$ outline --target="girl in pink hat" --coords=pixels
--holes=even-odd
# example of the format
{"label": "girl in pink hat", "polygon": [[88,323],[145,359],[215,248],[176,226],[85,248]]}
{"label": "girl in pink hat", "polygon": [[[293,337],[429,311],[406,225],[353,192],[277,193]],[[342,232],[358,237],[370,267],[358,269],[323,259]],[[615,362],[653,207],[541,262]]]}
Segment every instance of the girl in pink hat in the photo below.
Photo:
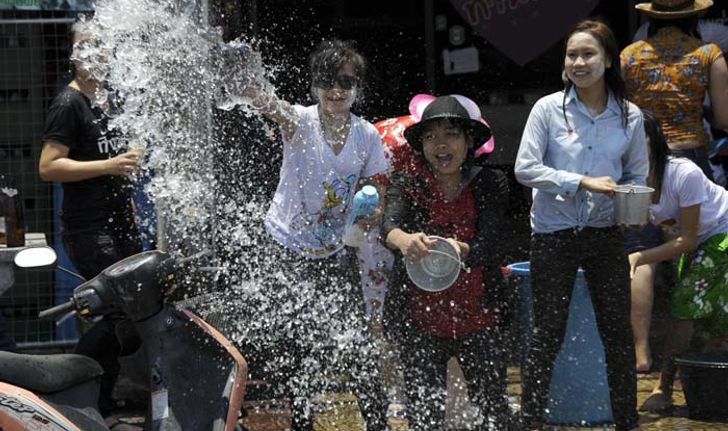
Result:
{"label": "girl in pink hat", "polygon": [[[505,219],[502,202],[507,199],[507,179],[501,171],[474,165],[476,148],[490,140],[490,128],[480,121],[480,112],[472,101],[461,96],[443,96],[434,99],[419,114],[422,119],[404,130],[404,136],[414,153],[413,162],[419,167],[394,172],[388,184],[382,234],[388,247],[394,251],[396,258],[385,309],[385,328],[392,342],[398,344],[404,369],[410,429],[419,431],[444,429],[447,363],[452,356],[456,357],[465,376],[470,400],[482,413],[483,421],[478,429],[507,430],[509,420],[506,392],[506,370],[499,338],[500,323],[506,320],[503,282],[500,267],[506,258],[501,254],[507,247]],[[415,264],[426,259],[437,242],[432,235],[445,238],[470,270],[460,272],[453,284],[444,290],[433,292],[419,287],[408,276],[406,261]]]}

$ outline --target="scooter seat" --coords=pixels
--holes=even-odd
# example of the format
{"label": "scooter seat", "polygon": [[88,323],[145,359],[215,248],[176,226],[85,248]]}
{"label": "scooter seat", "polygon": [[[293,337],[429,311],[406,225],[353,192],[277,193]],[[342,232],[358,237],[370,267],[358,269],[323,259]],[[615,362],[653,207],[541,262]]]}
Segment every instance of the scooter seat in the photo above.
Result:
{"label": "scooter seat", "polygon": [[99,364],[89,357],[73,354],[34,355],[30,354],[22,354],[0,351],[0,381],[24,388],[33,392],[47,394],[57,392],[98,377],[103,374],[103,370]]}

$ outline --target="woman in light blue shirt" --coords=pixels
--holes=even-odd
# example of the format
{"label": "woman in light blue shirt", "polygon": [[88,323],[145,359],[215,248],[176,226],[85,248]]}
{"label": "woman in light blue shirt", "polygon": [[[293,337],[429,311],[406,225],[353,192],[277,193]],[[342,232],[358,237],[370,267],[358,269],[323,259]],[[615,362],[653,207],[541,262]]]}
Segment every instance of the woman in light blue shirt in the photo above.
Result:
{"label": "woman in light blue shirt", "polygon": [[619,50],[612,31],[603,22],[587,20],[577,24],[567,38],[564,66],[565,90],[541,98],[533,107],[526,125],[516,160],[515,173],[520,183],[533,188],[533,204],[531,210],[532,237],[530,255],[531,281],[535,322],[532,342],[524,374],[523,413],[526,429],[542,429],[547,398],[554,362],[565,333],[571,295],[578,267],[583,268],[594,307],[598,327],[604,346],[613,415],[617,431],[637,429],[635,358],[629,315],[630,309],[629,265],[621,231],[615,226],[612,195],[618,184],[645,184],[648,163],[642,115],[638,108],[627,101],[625,86],[620,74]]}

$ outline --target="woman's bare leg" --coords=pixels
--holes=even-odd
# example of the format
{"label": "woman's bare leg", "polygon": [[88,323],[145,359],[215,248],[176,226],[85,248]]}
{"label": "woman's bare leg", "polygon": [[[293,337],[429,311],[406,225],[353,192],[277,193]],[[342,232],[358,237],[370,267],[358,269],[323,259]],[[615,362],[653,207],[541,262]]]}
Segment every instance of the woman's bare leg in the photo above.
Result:
{"label": "woman's bare leg", "polygon": [[673,385],[676,373],[675,356],[687,350],[694,330],[694,320],[673,320],[668,323],[666,332],[668,335],[665,339],[663,354],[661,371],[656,385],[651,394],[639,410],[655,411],[664,410],[672,405],[672,401]]}
{"label": "woman's bare leg", "polygon": [[630,318],[632,327],[635,347],[636,363],[636,368],[638,372],[644,372],[649,371],[652,361],[649,343],[649,337],[654,295],[654,283],[656,264],[643,265],[638,267],[631,281],[631,314]]}

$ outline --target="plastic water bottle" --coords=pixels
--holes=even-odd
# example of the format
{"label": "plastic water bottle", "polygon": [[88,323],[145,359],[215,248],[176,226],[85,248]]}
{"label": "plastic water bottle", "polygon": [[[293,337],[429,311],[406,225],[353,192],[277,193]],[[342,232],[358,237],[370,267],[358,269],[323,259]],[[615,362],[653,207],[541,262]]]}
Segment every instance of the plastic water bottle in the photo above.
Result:
{"label": "plastic water bottle", "polygon": [[379,196],[376,188],[370,185],[366,185],[355,194],[352,205],[352,209],[348,215],[343,241],[347,246],[358,247],[362,245],[367,240],[367,232],[355,222],[361,218],[371,216],[375,211],[379,203]]}

